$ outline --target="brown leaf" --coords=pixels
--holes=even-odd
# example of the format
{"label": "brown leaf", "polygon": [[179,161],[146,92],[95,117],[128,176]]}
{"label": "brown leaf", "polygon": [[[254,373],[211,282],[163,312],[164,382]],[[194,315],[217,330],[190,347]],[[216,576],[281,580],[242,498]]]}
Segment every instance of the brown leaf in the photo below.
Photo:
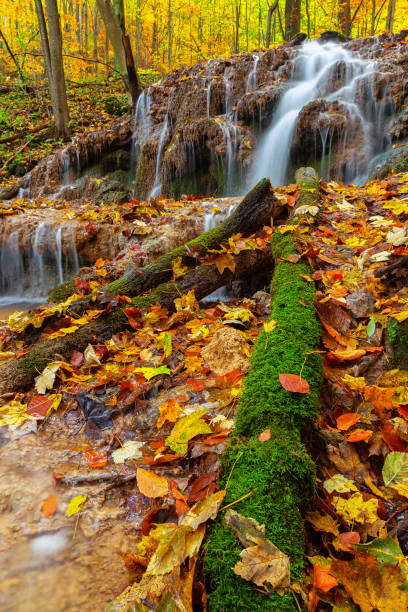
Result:
{"label": "brown leaf", "polygon": [[254,538],[255,545],[244,549],[240,554],[242,560],[237,563],[233,569],[234,573],[249,581],[253,581],[256,585],[261,586],[268,584],[280,594],[283,594],[285,589],[290,586],[290,561],[288,556],[283,553],[269,540],[265,538]]}
{"label": "brown leaf", "polygon": [[405,578],[398,566],[385,565],[379,570],[377,558],[367,553],[363,554],[357,553],[355,559],[349,562],[345,561],[334,560],[331,567],[331,572],[345,588],[347,592],[356,604],[360,606],[362,612],[371,612],[375,609],[381,612],[396,612],[408,609],[408,592],[400,590]]}
{"label": "brown leaf", "polygon": [[268,428],[259,435],[258,438],[260,442],[265,442],[271,439],[271,430]]}
{"label": "brown leaf", "polygon": [[333,519],[329,514],[322,514],[318,511],[314,511],[306,514],[306,520],[310,522],[317,531],[321,531],[331,533],[336,536],[340,535],[339,534],[339,527],[338,522]]}

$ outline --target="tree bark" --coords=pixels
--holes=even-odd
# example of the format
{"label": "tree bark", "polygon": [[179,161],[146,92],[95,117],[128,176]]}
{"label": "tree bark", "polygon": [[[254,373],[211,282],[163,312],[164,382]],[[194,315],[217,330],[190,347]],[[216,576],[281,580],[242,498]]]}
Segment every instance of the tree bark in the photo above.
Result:
{"label": "tree bark", "polygon": [[272,4],[268,6],[267,23],[266,34],[265,45],[268,49],[269,48],[271,41],[271,34],[272,18],[274,13],[278,6],[279,0],[274,0],[276,1]]}
{"label": "tree bark", "polygon": [[[193,289],[197,299],[201,299],[220,287],[234,280],[246,277],[272,266],[272,260],[269,245],[264,249],[249,251],[243,251],[235,257],[235,273],[226,268],[221,275],[216,266],[203,264],[194,267],[195,258],[190,257],[191,269],[183,276],[175,281],[171,281],[171,264],[176,257],[183,256],[186,261],[188,250],[200,243],[206,250],[216,248],[223,241],[237,232],[250,234],[279,216],[284,208],[272,193],[269,180],[263,180],[248,194],[230,217],[220,226],[161,258],[142,270],[142,274],[129,274],[105,288],[104,292],[116,295],[117,291],[130,297],[137,295],[127,307],[146,308],[158,302],[170,310],[174,308],[174,300]],[[54,340],[40,339],[35,342],[28,353],[19,359],[15,359],[0,367],[0,393],[29,387],[36,375],[43,370],[50,361],[54,360],[57,353],[68,360],[74,350],[84,350],[88,343],[105,339],[128,326],[128,321],[121,308],[116,308],[80,328],[76,332]],[[147,295],[139,295],[147,289],[152,290]]]}
{"label": "tree bark", "polygon": [[396,6],[396,0],[389,0],[387,13],[386,24],[386,30],[388,33],[392,33],[393,31],[394,22]]}
{"label": "tree bark", "polygon": [[69,134],[69,129],[68,125],[69,119],[69,115],[66,92],[66,87],[62,55],[62,40],[60,24],[60,18],[56,0],[45,0],[48,22],[51,77],[50,89],[55,122],[57,133],[61,136],[66,138]]}
{"label": "tree bark", "polygon": [[297,35],[300,31],[301,9],[301,0],[286,0],[285,7],[285,39],[289,41]]}

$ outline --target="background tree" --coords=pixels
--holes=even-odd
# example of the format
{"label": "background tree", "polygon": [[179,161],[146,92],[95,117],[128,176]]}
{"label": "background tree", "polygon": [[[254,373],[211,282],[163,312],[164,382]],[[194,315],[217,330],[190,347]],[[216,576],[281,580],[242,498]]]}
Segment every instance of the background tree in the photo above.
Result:
{"label": "background tree", "polygon": [[286,0],[285,5],[285,39],[290,40],[296,36],[300,32],[301,18],[301,0]]}
{"label": "background tree", "polygon": [[62,54],[62,39],[59,14],[56,0],[46,0],[46,7],[48,26],[48,32],[43,9],[42,0],[35,0],[35,4],[40,32],[45,67],[48,79],[50,94],[54,117],[56,130],[59,136],[66,137],[69,135],[69,113],[67,101],[66,88],[64,69]]}

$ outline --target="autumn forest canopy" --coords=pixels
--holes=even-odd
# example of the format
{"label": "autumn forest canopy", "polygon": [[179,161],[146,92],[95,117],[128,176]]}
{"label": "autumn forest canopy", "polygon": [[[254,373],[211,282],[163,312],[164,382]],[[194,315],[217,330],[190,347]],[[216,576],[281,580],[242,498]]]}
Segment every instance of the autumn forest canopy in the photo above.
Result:
{"label": "autumn forest canopy", "polygon": [[408,606],[408,0],[0,0],[0,610],[19,612],[129,612],[401,612]]}

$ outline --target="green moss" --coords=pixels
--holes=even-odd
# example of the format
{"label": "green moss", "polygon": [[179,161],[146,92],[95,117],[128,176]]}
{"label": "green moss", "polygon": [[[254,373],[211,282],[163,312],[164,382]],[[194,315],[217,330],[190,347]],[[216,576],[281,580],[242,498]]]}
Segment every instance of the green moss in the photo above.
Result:
{"label": "green moss", "polygon": [[69,297],[75,293],[76,291],[75,281],[72,279],[61,284],[56,287],[51,293],[48,299],[49,302],[55,303],[59,303],[65,301]]}
{"label": "green moss", "polygon": [[403,369],[408,369],[408,319],[400,323],[396,320],[392,318],[389,318],[387,327],[388,335],[393,352],[393,359],[392,366]]}
{"label": "green moss", "polygon": [[[252,353],[250,373],[245,380],[232,438],[221,460],[219,485],[222,489],[228,483],[225,504],[229,504],[256,489],[251,495],[235,505],[234,509],[245,516],[254,518],[266,527],[266,536],[291,559],[291,572],[294,582],[302,577],[304,540],[301,507],[314,493],[315,468],[301,441],[301,430],[311,424],[316,414],[322,377],[322,363],[319,355],[313,352],[319,347],[320,328],[314,312],[315,287],[301,276],[311,274],[309,266],[302,262],[295,264],[279,260],[294,252],[295,246],[291,236],[277,233],[273,235],[272,248],[277,264],[271,286],[272,302],[271,319],[277,322],[275,329],[267,333],[262,329]],[[205,550],[205,574],[210,610],[220,612],[238,611],[247,612],[262,610],[293,611],[298,609],[291,594],[282,597],[274,593],[271,599],[254,590],[253,586],[234,574],[232,569],[238,560],[242,546],[225,524],[221,515],[210,530]],[[301,374],[310,384],[310,394],[291,393],[285,390],[279,382],[280,373]],[[257,435],[269,427],[271,431],[271,439],[263,444],[259,442]],[[316,194],[314,182],[314,202]]]}

